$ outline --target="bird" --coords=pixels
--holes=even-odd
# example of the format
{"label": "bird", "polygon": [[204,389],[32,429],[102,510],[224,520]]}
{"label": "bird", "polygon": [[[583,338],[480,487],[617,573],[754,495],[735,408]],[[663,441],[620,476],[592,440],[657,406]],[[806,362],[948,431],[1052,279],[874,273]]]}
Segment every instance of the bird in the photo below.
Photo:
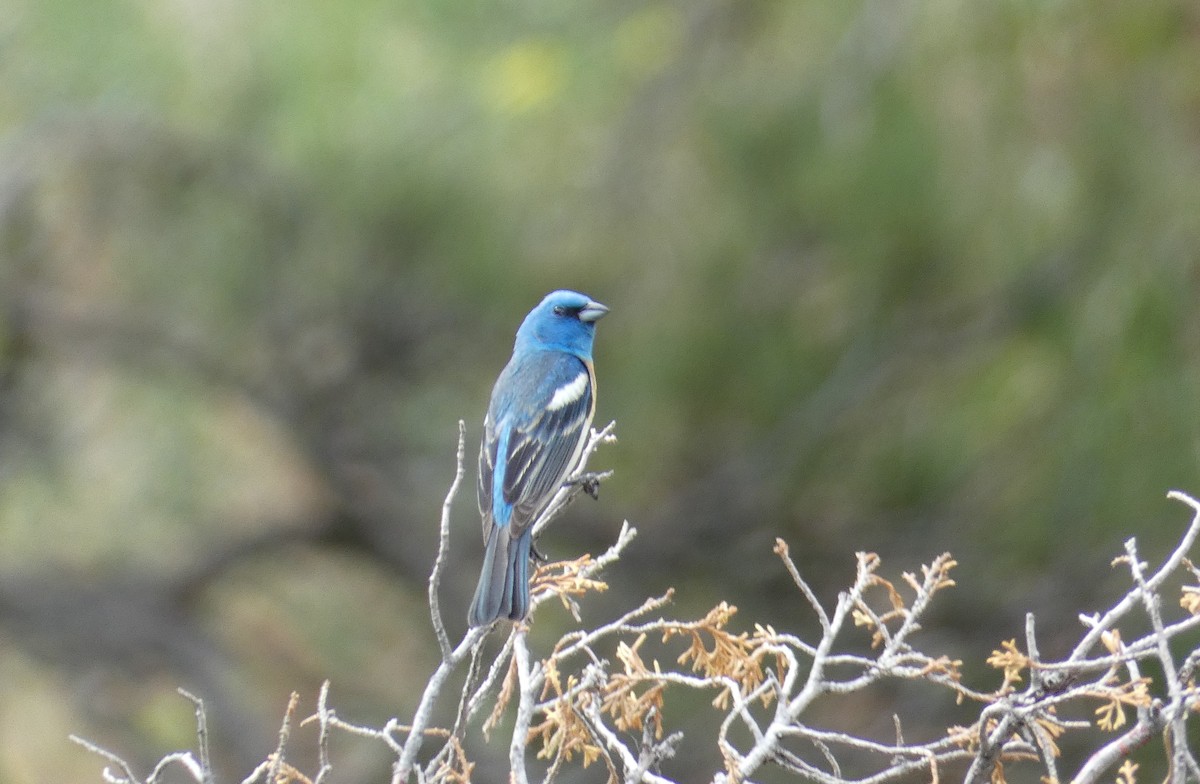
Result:
{"label": "bird", "polygon": [[480,578],[467,616],[470,627],[487,626],[500,618],[522,621],[529,611],[529,568],[532,544],[532,526],[580,458],[596,407],[596,378],[592,355],[596,322],[610,310],[606,306],[577,291],[559,290],[547,294],[526,316],[516,334],[512,355],[495,383],[485,417],[479,457],[477,493],[485,546]]}

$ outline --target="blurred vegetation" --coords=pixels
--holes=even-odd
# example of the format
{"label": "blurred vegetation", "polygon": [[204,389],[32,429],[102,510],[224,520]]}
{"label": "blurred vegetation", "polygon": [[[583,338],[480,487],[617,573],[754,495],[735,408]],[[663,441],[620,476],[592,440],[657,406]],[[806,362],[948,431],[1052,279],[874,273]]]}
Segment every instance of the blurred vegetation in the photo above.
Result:
{"label": "blurred vegetation", "polygon": [[[452,475],[456,420],[466,418],[472,438],[520,317],[550,288],[577,287],[613,308],[598,334],[599,420],[618,419],[621,444],[601,456],[618,470],[598,503],[578,503],[544,546],[555,557],[603,547],[626,516],[643,532],[594,618],[676,584],[682,617],[727,598],[749,622],[807,623],[770,551],[775,535],[788,536],[800,569],[829,592],[846,583],[857,549],[914,565],[948,549],[962,562],[954,604],[934,631],[979,667],[997,640],[1017,635],[1026,609],[1073,640],[1076,612],[1116,595],[1107,562],[1133,534],[1150,557],[1177,538],[1183,515],[1161,500],[1166,488],[1199,489],[1200,10],[1179,0],[1022,2],[527,2],[8,0],[0,27],[0,780],[15,783],[96,779],[96,760],[64,746],[68,731],[156,758],[161,747],[191,742],[190,710],[173,693],[179,684],[207,697],[227,768],[243,774],[266,753],[288,693],[332,677],[340,714],[377,726],[408,709],[435,656],[423,599],[441,496]],[[477,522],[469,499],[456,509],[457,575],[444,603],[465,608],[478,566]],[[370,781],[383,762],[363,759],[341,779]]]}

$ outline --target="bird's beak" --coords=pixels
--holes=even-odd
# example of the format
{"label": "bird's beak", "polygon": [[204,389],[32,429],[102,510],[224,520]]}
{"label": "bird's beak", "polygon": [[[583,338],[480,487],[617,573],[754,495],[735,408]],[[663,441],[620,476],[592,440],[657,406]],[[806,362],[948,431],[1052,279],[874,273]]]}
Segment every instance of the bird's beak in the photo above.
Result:
{"label": "bird's beak", "polygon": [[608,313],[609,308],[602,304],[590,300],[579,312],[578,317],[582,322],[594,322],[598,320]]}

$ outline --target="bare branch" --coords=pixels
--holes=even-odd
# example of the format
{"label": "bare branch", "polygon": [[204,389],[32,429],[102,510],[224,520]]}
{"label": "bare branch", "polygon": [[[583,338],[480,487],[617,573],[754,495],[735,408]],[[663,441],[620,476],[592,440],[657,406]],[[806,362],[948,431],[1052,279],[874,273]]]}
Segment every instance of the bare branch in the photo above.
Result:
{"label": "bare branch", "polygon": [[517,715],[509,750],[510,774],[511,780],[519,784],[529,784],[525,764],[525,750],[537,696],[543,682],[540,665],[531,662],[526,642],[526,629],[518,625],[517,632],[513,635],[515,660],[518,674],[519,694]]}
{"label": "bare branch", "polygon": [[319,722],[318,751],[318,758],[319,770],[312,784],[324,784],[326,777],[332,772],[328,746],[331,721],[335,716],[334,712],[327,707],[330,682],[327,678],[322,684],[318,698],[316,716]]}
{"label": "bare branch", "polygon": [[279,779],[280,771],[284,768],[286,747],[290,737],[292,719],[299,701],[299,696],[298,692],[292,692],[289,700],[279,732],[279,740],[276,750],[269,759],[269,765],[267,775],[267,782],[274,782]]}
{"label": "bare branch", "polygon": [[213,784],[213,777],[209,747],[206,712],[203,700],[182,688],[177,688],[178,693],[194,704],[197,727],[198,750],[200,757],[199,763],[202,772],[201,781],[205,784]]}
{"label": "bare branch", "polygon": [[110,784],[141,784],[140,780],[134,775],[127,762],[115,754],[94,744],[88,740],[72,734],[68,736],[70,740],[95,754],[104,758],[111,764],[120,770],[120,774],[114,774],[106,767],[103,772],[104,780]]}
{"label": "bare branch", "polygon": [[[334,775],[328,736],[335,730],[385,746],[395,755],[392,783],[465,784],[471,780],[470,727],[482,711],[485,738],[504,732],[510,782],[565,780],[572,764],[605,766],[610,783],[671,784],[659,769],[683,747],[684,737],[664,725],[665,707],[678,691],[705,692],[718,720],[715,738],[702,741],[719,749],[722,767],[711,774],[713,784],[745,783],[773,764],[801,780],[823,784],[891,784],[925,776],[937,784],[949,765],[967,765],[966,783],[1002,782],[1018,767],[1047,782],[1060,782],[1059,741],[1066,734],[1094,748],[1072,781],[1085,784],[1102,781],[1137,748],[1157,741],[1173,782],[1200,782],[1200,768],[1188,739],[1188,722],[1200,707],[1200,691],[1194,683],[1200,650],[1173,653],[1171,643],[1200,627],[1200,585],[1185,585],[1178,603],[1163,593],[1173,574],[1200,584],[1200,573],[1186,557],[1200,532],[1200,502],[1173,490],[1170,496],[1193,508],[1193,518],[1177,546],[1155,570],[1142,562],[1133,537],[1115,563],[1127,567],[1131,586],[1105,613],[1082,617],[1081,639],[1066,658],[1047,662],[1039,649],[1035,613],[1025,616],[1023,648],[1015,637],[997,645],[987,660],[1002,682],[991,691],[962,683],[962,662],[922,647],[921,624],[940,593],[955,586],[953,557],[943,553],[917,571],[888,578],[878,555],[857,553],[852,581],[830,606],[822,603],[801,574],[782,539],[773,550],[821,626],[810,641],[760,622],[736,629],[737,608],[724,601],[696,620],[664,617],[674,595],[673,588],[594,626],[567,631],[540,653],[531,641],[528,626],[541,603],[557,598],[571,611],[605,585],[598,577],[633,543],[637,531],[626,522],[606,552],[538,567],[532,582],[530,620],[471,629],[452,647],[438,605],[440,577],[449,549],[449,514],[464,473],[464,426],[460,423],[455,477],[442,508],[439,546],[429,583],[430,611],[441,655],[408,726],[393,717],[380,730],[343,721],[329,706],[329,681],[321,686],[315,715],[299,725],[319,724],[317,775],[310,780],[284,760],[298,695],[289,701],[276,750],[243,783],[325,784]],[[810,714],[816,700],[832,701],[902,681],[918,683],[979,707],[971,723],[919,743],[906,738],[901,714],[893,715],[894,738],[859,737],[818,723]],[[72,740],[107,760],[103,778],[111,784],[156,784],[167,768],[180,768],[198,784],[212,784],[203,702],[181,690],[196,708],[199,761],[188,751],[166,755],[143,783],[119,757],[77,737]],[[612,425],[590,434],[582,463],[534,526],[543,529],[595,474],[586,473],[586,461],[598,445],[612,440]],[[436,706],[457,706],[451,730],[432,725]],[[676,658],[665,666],[648,653],[652,636]],[[506,631],[497,650],[484,649],[492,630]],[[1122,766],[1119,781],[1132,781],[1132,768]]]}
{"label": "bare branch", "polygon": [[830,621],[824,609],[809,585],[801,576],[798,569],[790,556],[788,546],[782,538],[777,538],[774,551],[782,560],[788,572],[811,606],[819,619],[823,632],[828,633],[830,629]]}
{"label": "bare branch", "polygon": [[458,492],[464,474],[465,452],[465,421],[458,420],[458,438],[456,456],[456,472],[443,504],[440,522],[439,548],[429,580],[428,595],[432,621],[443,661],[451,656],[451,646],[445,628],[440,608],[439,595],[440,580],[449,547],[449,527],[452,504]]}

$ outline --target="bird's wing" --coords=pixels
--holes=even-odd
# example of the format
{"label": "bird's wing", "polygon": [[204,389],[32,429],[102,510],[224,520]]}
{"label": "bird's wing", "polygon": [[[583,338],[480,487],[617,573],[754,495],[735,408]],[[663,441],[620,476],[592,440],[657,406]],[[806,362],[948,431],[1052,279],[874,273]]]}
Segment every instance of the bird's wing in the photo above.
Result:
{"label": "bird's wing", "polygon": [[589,366],[573,355],[546,352],[526,370],[536,370],[538,381],[525,404],[515,407],[516,414],[509,418],[507,438],[499,437],[496,442],[506,441],[502,490],[504,501],[512,507],[511,533],[515,536],[525,529],[558,489],[574,462],[594,412],[594,377]]}

